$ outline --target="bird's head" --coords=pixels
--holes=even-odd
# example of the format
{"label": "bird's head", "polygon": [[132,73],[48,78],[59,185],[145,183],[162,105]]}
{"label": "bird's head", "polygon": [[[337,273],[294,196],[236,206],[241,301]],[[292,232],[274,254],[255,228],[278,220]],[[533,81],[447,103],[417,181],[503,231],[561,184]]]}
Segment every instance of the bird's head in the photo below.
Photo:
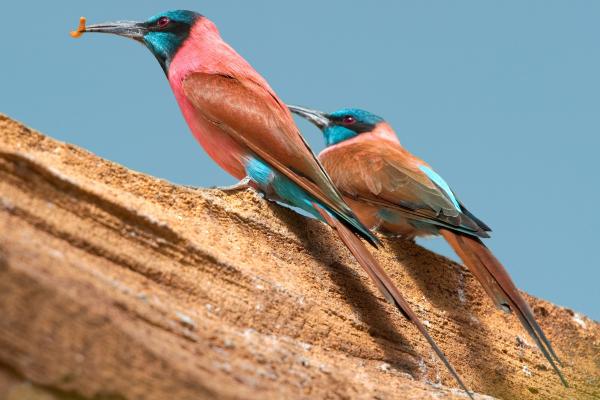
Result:
{"label": "bird's head", "polygon": [[307,119],[319,128],[323,133],[327,146],[331,146],[341,142],[355,137],[363,133],[372,132],[378,124],[384,122],[383,118],[362,109],[350,108],[344,108],[328,114],[320,111],[292,105],[288,105],[290,111]]}
{"label": "bird's head", "polygon": [[83,32],[96,32],[113,34],[133,39],[143,44],[155,55],[166,74],[170,64],[178,50],[188,37],[192,28],[195,24],[203,16],[195,12],[184,10],[174,10],[165,12],[152,17],[146,21],[141,22],[129,21],[122,21],[91,25],[84,28]]}

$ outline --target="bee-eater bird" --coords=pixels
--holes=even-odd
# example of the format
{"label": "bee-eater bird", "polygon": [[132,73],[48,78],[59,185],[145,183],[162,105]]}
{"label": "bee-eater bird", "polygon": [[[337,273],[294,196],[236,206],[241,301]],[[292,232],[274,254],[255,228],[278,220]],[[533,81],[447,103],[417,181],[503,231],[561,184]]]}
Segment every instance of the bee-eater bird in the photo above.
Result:
{"label": "bee-eater bird", "polygon": [[554,369],[566,387],[567,383],[556,363],[561,364],[544,332],[538,324],[527,302],[521,295],[506,270],[480,239],[489,237],[490,228],[466,209],[443,178],[434,171],[427,163],[411,154],[401,145],[395,132],[383,118],[361,109],[345,108],[329,114],[319,111],[296,106],[289,106],[291,111],[305,118],[317,126],[324,135],[326,147],[319,155],[319,159],[329,175],[362,223],[371,228],[409,238],[420,236],[442,235],[482,285],[497,307],[507,312],[514,311],[522,324]]}
{"label": "bee-eater bird", "polygon": [[159,14],[144,22],[121,22],[91,25],[86,28],[84,18],[74,37],[80,36],[82,31],[115,34],[133,39],[145,45],[154,55],[164,70],[185,119],[195,137],[218,165],[242,182],[263,193],[267,198],[283,202],[306,211],[332,227],[387,299],[418,328],[462,388],[472,397],[456,372],[393,283],[359,238],[361,236],[376,247],[378,240],[354,215],[299,132],[288,109],[262,77],[222,39],[215,25],[206,17],[191,11],[177,10]]}

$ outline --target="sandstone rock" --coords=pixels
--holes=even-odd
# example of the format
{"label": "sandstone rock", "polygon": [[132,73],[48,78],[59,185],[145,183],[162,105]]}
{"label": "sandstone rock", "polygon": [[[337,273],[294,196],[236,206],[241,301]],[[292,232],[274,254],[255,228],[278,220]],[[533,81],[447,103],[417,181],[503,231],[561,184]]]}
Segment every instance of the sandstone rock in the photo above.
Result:
{"label": "sandstone rock", "polygon": [[[268,202],[250,191],[228,194],[215,190],[193,190],[134,172],[74,146],[57,142],[0,115],[0,399],[11,399],[337,399],[459,399],[465,397],[417,331],[382,298],[353,259],[326,226]],[[565,390],[515,318],[496,310],[472,276],[462,267],[411,242],[384,240],[385,248],[375,253],[465,380],[474,391],[502,399],[600,399],[600,324],[572,311],[529,296],[539,321],[565,363],[564,372],[573,387]]]}

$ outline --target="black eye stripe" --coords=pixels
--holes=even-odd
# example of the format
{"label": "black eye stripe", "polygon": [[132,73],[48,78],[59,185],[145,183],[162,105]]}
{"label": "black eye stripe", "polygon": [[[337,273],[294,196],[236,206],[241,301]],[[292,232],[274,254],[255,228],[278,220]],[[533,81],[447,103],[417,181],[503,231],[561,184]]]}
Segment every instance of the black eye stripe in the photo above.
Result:
{"label": "black eye stripe", "polygon": [[162,32],[169,32],[177,34],[181,34],[186,33],[189,29],[189,25],[185,23],[165,17],[168,19],[168,23],[163,26],[159,25],[159,21],[157,20],[152,22],[148,22],[144,24],[149,31]]}
{"label": "black eye stripe", "polygon": [[355,119],[354,123],[350,124],[344,123],[343,118],[345,117],[330,117],[329,119],[334,125],[338,125],[359,133],[370,132],[375,128],[375,124],[365,123]]}

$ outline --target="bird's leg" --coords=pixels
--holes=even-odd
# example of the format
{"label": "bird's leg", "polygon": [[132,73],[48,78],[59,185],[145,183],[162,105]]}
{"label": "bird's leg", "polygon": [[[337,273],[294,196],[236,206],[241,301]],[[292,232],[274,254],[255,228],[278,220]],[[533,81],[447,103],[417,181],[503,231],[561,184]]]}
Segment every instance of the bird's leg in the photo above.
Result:
{"label": "bird's leg", "polygon": [[247,176],[241,180],[237,183],[233,185],[221,187],[213,186],[212,189],[217,189],[229,193],[247,189],[252,189],[263,196],[267,201],[275,203],[280,200],[279,196],[274,191],[271,186],[263,187],[253,180],[248,176]]}
{"label": "bird's leg", "polygon": [[250,177],[247,176],[235,184],[233,185],[220,187],[218,185],[211,188],[216,189],[226,192],[233,192],[247,189],[248,188],[257,189],[255,184],[252,181]]}
{"label": "bird's leg", "polygon": [[[211,186],[210,189],[217,189],[226,192],[232,192],[244,190],[249,188],[254,189],[260,192],[260,189],[256,185],[251,179],[250,177],[246,177],[234,184],[229,186]],[[187,185],[184,186],[194,190],[205,190],[206,188]]]}

